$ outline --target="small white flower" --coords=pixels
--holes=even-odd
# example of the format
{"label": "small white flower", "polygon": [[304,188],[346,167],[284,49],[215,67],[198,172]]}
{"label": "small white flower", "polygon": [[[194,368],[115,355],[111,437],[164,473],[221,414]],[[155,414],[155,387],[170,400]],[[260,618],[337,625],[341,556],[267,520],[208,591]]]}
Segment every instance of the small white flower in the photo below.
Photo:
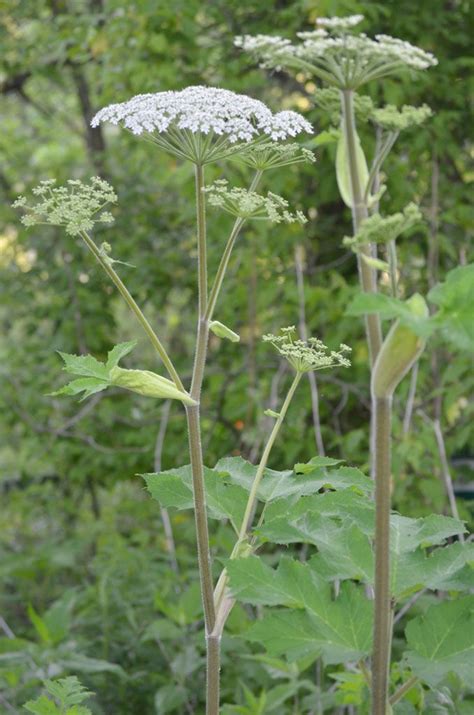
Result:
{"label": "small white flower", "polygon": [[254,142],[263,139],[283,140],[305,132],[312,133],[312,126],[297,112],[286,111],[274,114],[261,101],[223,89],[211,87],[195,86],[180,90],[138,95],[123,103],[109,105],[98,112],[91,122],[93,127],[105,122],[121,125],[136,135],[147,134],[150,139],[168,151],[182,158],[186,158],[196,163],[205,163],[226,157],[241,150],[241,143]]}
{"label": "small white flower", "polygon": [[329,28],[334,29],[340,29],[344,30],[349,29],[360,23],[364,18],[364,16],[360,14],[355,14],[355,15],[344,17],[334,17],[330,18],[324,17],[318,18],[315,23],[320,26]]}
{"label": "small white flower", "polygon": [[273,346],[292,366],[296,371],[301,373],[334,367],[348,367],[352,364],[346,355],[352,351],[347,345],[341,344],[338,351],[331,351],[319,338],[310,338],[306,341],[295,339],[296,330],[294,325],[280,330],[281,335],[266,334],[262,338],[264,342],[270,342]]}

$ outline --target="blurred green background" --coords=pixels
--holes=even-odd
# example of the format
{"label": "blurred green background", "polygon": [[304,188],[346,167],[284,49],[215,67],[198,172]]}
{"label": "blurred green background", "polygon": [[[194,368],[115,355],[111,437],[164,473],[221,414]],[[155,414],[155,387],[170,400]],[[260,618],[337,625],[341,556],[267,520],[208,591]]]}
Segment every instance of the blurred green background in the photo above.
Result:
{"label": "blurred green background", "polygon": [[[180,0],[120,2],[116,0],[3,0],[0,4],[0,192],[0,435],[1,536],[0,653],[16,649],[19,657],[0,660],[0,711],[19,712],[21,703],[39,691],[42,677],[73,671],[96,693],[95,713],[201,713],[202,642],[195,622],[201,612],[196,582],[192,517],[172,514],[176,554],[171,553],[157,502],[150,501],[137,474],[182,464],[187,451],[183,410],[122,393],[101,393],[83,404],[46,395],[63,384],[57,351],[90,352],[101,359],[115,342],[140,338],[130,365],[155,370],[154,357],[138,328],[80,242],[51,227],[23,228],[10,203],[44,178],[84,178],[98,174],[110,181],[120,196],[113,227],[96,230],[96,240],[111,242],[114,256],[136,267],[121,267],[121,275],[163,339],[183,376],[190,377],[195,324],[196,264],[192,170],[139,139],[110,126],[91,131],[89,120],[100,107],[138,94],[201,84],[220,86],[264,100],[274,111],[286,108],[303,112],[320,133],[330,126],[327,117],[313,105],[314,84],[259,69],[232,45],[235,34],[275,33],[287,36],[312,27],[317,15],[364,13],[366,30],[398,36],[436,54],[440,65],[419,76],[372,85],[367,90],[376,103],[429,104],[435,114],[424,126],[402,134],[385,167],[389,179],[381,210],[392,213],[415,199],[426,217],[424,226],[399,242],[402,295],[426,291],[456,265],[468,262],[472,230],[472,94],[469,89],[471,19],[469,1],[318,1]],[[267,174],[265,188],[281,194],[310,218],[306,226],[248,227],[240,239],[216,317],[242,335],[238,345],[212,338],[203,402],[203,434],[206,463],[211,467],[222,455],[233,454],[256,460],[268,426],[262,412],[285,391],[290,376],[260,339],[262,334],[301,321],[302,302],[297,287],[296,254],[304,273],[304,300],[308,330],[334,347],[342,341],[353,347],[353,368],[318,376],[322,437],[326,453],[367,470],[369,405],[367,355],[362,322],[343,315],[358,286],[355,259],[341,244],[351,227],[350,214],[339,199],[334,172],[334,145],[319,146],[313,136],[304,145],[316,151],[317,165],[293,167]],[[434,426],[442,425],[450,464],[457,485],[472,480],[472,405],[467,401],[473,380],[470,355],[454,355],[434,339],[420,362],[415,407],[409,429],[402,429],[409,379],[397,393],[394,456],[394,506],[406,514],[449,513]],[[317,454],[309,389],[300,389],[270,465],[282,469]],[[254,660],[249,647],[229,636],[224,643],[223,702],[235,703],[242,697],[241,680],[257,692],[273,681],[267,666]],[[222,215],[209,211],[210,271],[215,270],[231,222]],[[239,186],[250,181],[244,170],[232,164],[210,168],[207,180],[224,176]],[[231,541],[225,527],[212,527],[212,548],[224,557]],[[231,632],[238,633],[247,615],[236,608],[229,623]],[[468,502],[460,499],[461,518],[469,517]],[[361,131],[370,155],[373,139]]]}

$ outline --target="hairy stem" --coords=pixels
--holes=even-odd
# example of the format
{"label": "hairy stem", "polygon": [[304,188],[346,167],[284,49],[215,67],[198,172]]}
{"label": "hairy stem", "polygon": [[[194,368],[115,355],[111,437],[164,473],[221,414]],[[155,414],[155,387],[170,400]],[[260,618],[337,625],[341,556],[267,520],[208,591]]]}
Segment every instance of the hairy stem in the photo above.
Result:
{"label": "hairy stem", "polygon": [[171,378],[179,390],[186,391],[164,347],[140,308],[114,269],[110,261],[97,247],[88,234],[84,231],[81,236],[87,246],[115,285],[124,300],[130,309],[135,315],[148,337],[151,343],[160,357]]}
{"label": "hairy stem", "polygon": [[376,513],[375,536],[375,569],[374,630],[372,664],[372,715],[385,715],[387,711],[392,615],[390,592],[390,516],[391,488],[390,484],[391,472],[391,397],[374,397],[372,405],[374,424],[373,443],[372,447],[375,461],[375,505]]}
{"label": "hairy stem", "polygon": [[[358,230],[362,221],[368,217],[367,203],[364,199],[363,193],[366,187],[360,186],[359,171],[356,148],[356,131],[352,90],[341,90],[342,124],[347,147],[353,205],[352,212],[354,235]],[[381,346],[382,338],[380,319],[377,314],[366,315],[366,331],[371,365],[373,365]],[[362,259],[358,259],[358,265],[360,282],[363,291],[370,293],[377,291],[376,280],[376,272]],[[361,251],[369,257],[373,256],[370,246],[364,246]]]}

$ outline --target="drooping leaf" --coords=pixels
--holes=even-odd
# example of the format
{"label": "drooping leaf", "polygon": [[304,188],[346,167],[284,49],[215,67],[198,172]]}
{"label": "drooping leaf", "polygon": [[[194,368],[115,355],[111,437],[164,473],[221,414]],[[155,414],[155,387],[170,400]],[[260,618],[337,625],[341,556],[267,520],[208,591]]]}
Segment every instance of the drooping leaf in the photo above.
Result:
{"label": "drooping leaf", "polygon": [[93,394],[100,392],[106,389],[110,386],[110,383],[100,378],[88,377],[90,378],[80,378],[76,380],[73,380],[58,390],[57,390],[49,394],[52,396],[65,395],[73,396],[82,393],[84,393],[80,401],[82,401]]}
{"label": "drooping leaf", "polygon": [[474,671],[474,596],[467,596],[459,599],[447,601],[429,607],[425,613],[409,622],[405,631],[408,647],[405,660],[416,675],[423,681],[431,685],[438,685],[449,673],[454,673],[469,682]]}
{"label": "drooping leaf", "polygon": [[[247,492],[242,488],[231,483],[218,471],[205,468],[204,473],[206,500],[210,517],[218,520],[230,519],[235,531],[239,530],[243,517],[248,497]],[[190,465],[173,470],[166,471],[158,474],[154,473],[142,475],[153,498],[157,499],[165,508],[174,507],[180,510],[193,508],[192,472]]]}

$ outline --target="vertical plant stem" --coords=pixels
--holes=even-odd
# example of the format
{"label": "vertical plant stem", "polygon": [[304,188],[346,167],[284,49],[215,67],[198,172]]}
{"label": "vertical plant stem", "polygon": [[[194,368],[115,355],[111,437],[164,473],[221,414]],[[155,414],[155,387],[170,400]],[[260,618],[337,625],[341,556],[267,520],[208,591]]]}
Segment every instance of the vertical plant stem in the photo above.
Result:
{"label": "vertical plant stem", "polygon": [[211,562],[204,479],[204,469],[201,440],[200,417],[200,401],[206,358],[209,328],[209,322],[206,315],[208,301],[205,199],[203,192],[204,182],[204,171],[202,165],[195,165],[195,172],[198,257],[198,321],[195,358],[190,392],[197,404],[186,408],[193,489],[194,510],[200,583],[204,614],[206,637],[206,654],[207,658],[206,669],[206,715],[217,715],[219,710],[219,641],[214,639],[212,635],[215,623],[215,613]]}
{"label": "vertical plant stem", "polygon": [[[356,132],[353,99],[353,90],[341,90],[342,128],[344,132],[348,154],[349,169],[353,202],[352,214],[354,234],[356,233],[362,221],[367,218],[368,214],[367,204],[364,200],[363,195],[366,187],[360,186],[359,171],[356,148]],[[379,315],[372,314],[365,317],[366,331],[371,365],[373,366],[382,342],[382,336]],[[366,292],[376,292],[376,273],[363,259],[359,259],[358,264],[361,287]],[[363,253],[371,258],[372,252],[370,247],[363,247]]]}
{"label": "vertical plant stem", "polygon": [[391,467],[391,397],[374,397],[372,405],[374,423],[373,444],[375,471],[375,507],[376,513],[375,536],[375,574],[374,627],[372,666],[372,715],[386,715],[388,699],[388,680],[390,660],[391,628],[392,623],[390,591],[390,506],[391,498],[390,489]]}

